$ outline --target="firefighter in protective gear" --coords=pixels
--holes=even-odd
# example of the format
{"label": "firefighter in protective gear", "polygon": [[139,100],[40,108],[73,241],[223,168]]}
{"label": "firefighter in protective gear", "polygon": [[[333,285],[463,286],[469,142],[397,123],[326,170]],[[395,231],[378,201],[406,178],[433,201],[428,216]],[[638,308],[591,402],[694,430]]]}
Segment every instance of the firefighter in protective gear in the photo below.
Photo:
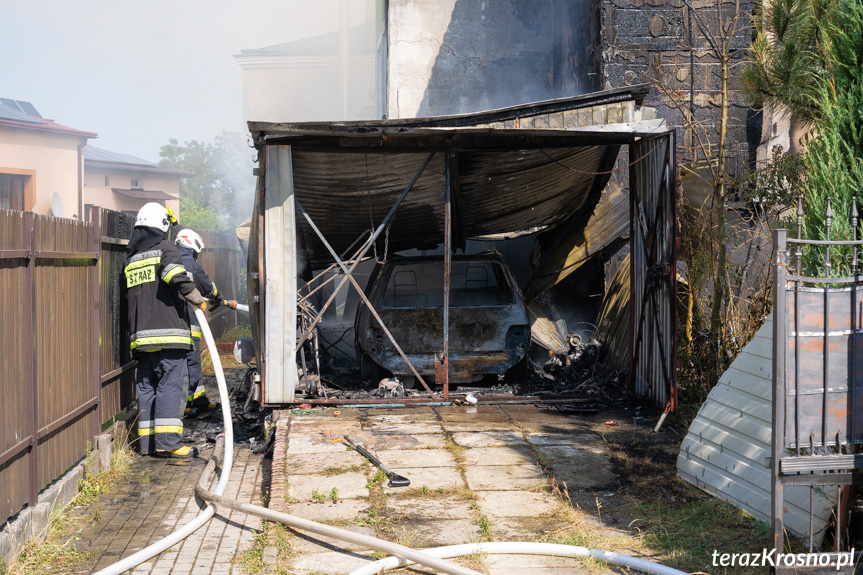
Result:
{"label": "firefighter in protective gear", "polygon": [[[176,236],[175,243],[178,247],[182,257],[183,265],[198,291],[208,300],[208,305],[212,310],[220,305],[219,291],[197,260],[198,256],[205,247],[203,240],[199,234],[189,229],[182,229]],[[189,310],[191,326],[191,334],[195,347],[186,354],[189,377],[189,384],[187,402],[185,412],[190,415],[194,415],[199,411],[210,409],[215,409],[218,405],[209,401],[203,383],[200,354],[201,329],[194,314],[190,303]]]}
{"label": "firefighter in protective gear", "polygon": [[182,416],[188,387],[187,352],[193,347],[186,301],[205,309],[205,301],[188,276],[177,247],[167,239],[169,228],[176,220],[170,210],[157,203],[148,203],[139,210],[129,244],[124,270],[132,355],[138,362],[136,378],[139,411],[138,418],[139,449],[142,454],[186,458],[197,457],[197,449],[184,445]]}

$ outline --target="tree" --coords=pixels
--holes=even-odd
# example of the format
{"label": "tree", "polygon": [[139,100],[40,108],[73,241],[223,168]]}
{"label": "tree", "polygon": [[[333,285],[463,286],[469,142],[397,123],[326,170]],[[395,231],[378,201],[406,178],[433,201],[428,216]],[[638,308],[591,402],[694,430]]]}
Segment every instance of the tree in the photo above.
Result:
{"label": "tree", "polygon": [[196,174],[180,181],[180,218],[183,225],[221,230],[229,229],[240,223],[251,214],[254,195],[255,181],[252,171],[254,162],[253,150],[239,133],[224,132],[211,142],[188,141],[182,146],[173,138],[160,149],[160,164],[179,168]]}
{"label": "tree", "polygon": [[[819,77],[816,84],[818,113],[814,125],[815,136],[811,139],[805,156],[806,176],[803,193],[807,216],[804,220],[804,237],[811,239],[826,239],[826,227],[823,219],[829,198],[834,213],[832,238],[853,239],[849,215],[852,205],[852,199],[857,198],[859,211],[863,197],[863,0],[844,0],[837,6],[836,19],[824,25],[829,40],[829,73]],[[837,257],[833,268],[837,275],[847,275],[850,265],[849,257]],[[819,261],[809,261],[810,265],[823,266]]]}
{"label": "tree", "polygon": [[817,118],[819,107],[819,84],[825,73],[829,75],[831,65],[829,29],[835,19],[837,3],[833,0],[771,0],[756,12],[754,22],[757,34],[747,58],[741,81],[751,103],[755,106],[777,109],[782,105],[796,117],[808,124]]}

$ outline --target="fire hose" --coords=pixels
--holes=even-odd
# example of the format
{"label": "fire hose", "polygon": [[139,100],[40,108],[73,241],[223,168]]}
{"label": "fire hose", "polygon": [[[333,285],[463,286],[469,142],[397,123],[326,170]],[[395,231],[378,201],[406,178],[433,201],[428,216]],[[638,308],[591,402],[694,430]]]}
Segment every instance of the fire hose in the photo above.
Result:
{"label": "fire hose", "polygon": [[[195,493],[208,504],[193,520],[169,535],[142,550],[99,571],[94,575],[118,575],[172,547],[205,524],[215,513],[217,505],[279,523],[298,529],[356,544],[394,556],[367,565],[350,575],[371,574],[413,563],[429,567],[450,575],[482,575],[475,571],[450,562],[443,559],[477,552],[486,553],[533,554],[578,557],[591,557],[614,564],[625,566],[655,575],[687,575],[683,572],[645,560],[583,547],[534,543],[486,543],[444,547],[419,551],[398,544],[262,507],[233,500],[224,496],[233,463],[234,448],[232,415],[226,381],[215,342],[204,315],[200,309],[196,309],[195,314],[212,357],[221,401],[225,434],[218,438],[214,452],[198,481]],[[210,481],[220,463],[221,471],[214,492],[204,488]]]}

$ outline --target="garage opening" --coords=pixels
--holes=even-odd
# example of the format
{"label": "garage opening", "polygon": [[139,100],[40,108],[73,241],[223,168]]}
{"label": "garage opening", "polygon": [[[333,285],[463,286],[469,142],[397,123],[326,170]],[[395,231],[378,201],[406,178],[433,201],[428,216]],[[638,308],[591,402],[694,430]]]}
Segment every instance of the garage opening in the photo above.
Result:
{"label": "garage opening", "polygon": [[[674,200],[675,178],[674,135],[658,121],[643,118],[638,90],[611,91],[464,116],[338,123],[250,124],[259,153],[260,178],[250,237],[249,277],[253,326],[265,405],[324,404],[448,402],[476,392],[487,398],[583,397],[601,377],[616,384],[613,393],[628,393],[674,408]],[[601,114],[628,121],[594,123]],[[626,253],[627,273],[618,273]],[[620,111],[619,118],[609,114],[609,106]]]}

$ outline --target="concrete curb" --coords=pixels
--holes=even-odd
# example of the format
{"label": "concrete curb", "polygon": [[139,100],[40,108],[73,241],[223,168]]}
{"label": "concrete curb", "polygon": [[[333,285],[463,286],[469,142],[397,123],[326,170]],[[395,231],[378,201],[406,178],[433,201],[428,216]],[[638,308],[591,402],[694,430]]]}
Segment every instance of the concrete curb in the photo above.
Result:
{"label": "concrete curb", "polygon": [[92,449],[90,455],[79,462],[38,495],[37,506],[25,508],[6,523],[0,531],[0,559],[8,566],[14,562],[17,556],[27,543],[35,539],[43,540],[47,535],[50,519],[54,513],[63,510],[78,495],[81,481],[89,476],[95,475],[110,468],[115,444],[120,445],[128,443],[128,430],[136,414],[136,409],[132,416],[123,421],[117,422],[103,434],[96,436],[91,440]]}
{"label": "concrete curb", "polygon": [[287,459],[287,448],[290,423],[290,410],[281,410],[276,413],[277,417],[274,430],[275,436],[273,451],[273,457],[271,469],[269,507],[271,509],[282,512],[286,511]]}

